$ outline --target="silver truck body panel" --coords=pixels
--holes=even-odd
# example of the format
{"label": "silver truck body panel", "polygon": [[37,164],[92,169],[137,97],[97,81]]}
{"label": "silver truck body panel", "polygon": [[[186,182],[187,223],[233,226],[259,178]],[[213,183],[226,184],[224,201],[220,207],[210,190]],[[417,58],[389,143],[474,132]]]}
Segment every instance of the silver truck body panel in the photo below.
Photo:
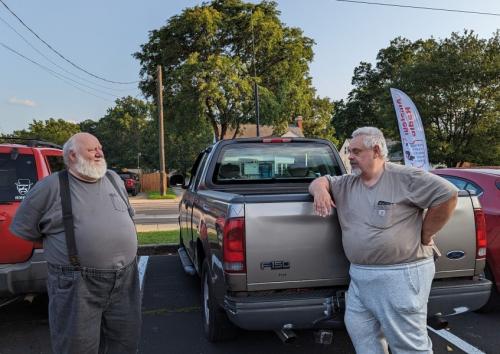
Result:
{"label": "silver truck body panel", "polygon": [[[476,235],[473,211],[470,196],[459,196],[457,206],[450,220],[440,232],[435,236],[435,242],[440,251],[441,255],[436,262],[436,279],[443,278],[467,276],[473,276],[476,265]],[[446,255],[453,251],[460,251],[464,253],[464,257],[457,259],[451,259]]]}
{"label": "silver truck body panel", "polygon": [[259,290],[338,285],[345,285],[348,281],[348,262],[342,250],[341,230],[336,216],[322,218],[314,215],[312,202],[291,202],[289,203],[280,203],[278,209],[275,203],[261,203],[249,204],[245,205],[247,274],[248,290]]}

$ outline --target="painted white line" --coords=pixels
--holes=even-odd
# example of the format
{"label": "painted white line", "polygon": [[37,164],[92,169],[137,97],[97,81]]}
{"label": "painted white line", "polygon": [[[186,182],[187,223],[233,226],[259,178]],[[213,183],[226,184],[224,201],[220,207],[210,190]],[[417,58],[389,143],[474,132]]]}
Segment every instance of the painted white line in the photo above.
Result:
{"label": "painted white line", "polygon": [[145,274],[149,257],[150,256],[141,256],[139,259],[138,267],[139,273],[140,287],[141,291],[142,291],[144,279]]}
{"label": "painted white line", "polygon": [[428,330],[429,330],[435,333],[443,338],[458,348],[469,354],[484,354],[486,353],[482,351],[461,339],[450,332],[444,329],[438,330],[436,330],[429,326],[427,326]]}

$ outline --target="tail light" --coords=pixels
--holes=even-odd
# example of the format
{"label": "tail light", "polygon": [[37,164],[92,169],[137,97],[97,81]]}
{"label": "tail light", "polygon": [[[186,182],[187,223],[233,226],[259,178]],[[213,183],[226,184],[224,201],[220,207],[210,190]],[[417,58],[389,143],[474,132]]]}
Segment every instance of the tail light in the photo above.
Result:
{"label": "tail light", "polygon": [[35,249],[39,249],[43,248],[43,242],[41,241],[37,241],[33,243],[33,248]]}
{"label": "tail light", "polygon": [[246,271],[245,238],[245,222],[243,217],[236,217],[238,218],[222,219],[218,219],[217,223],[223,235],[223,254],[224,270],[229,273],[243,273]]}
{"label": "tail light", "polygon": [[484,214],[482,209],[474,209],[475,224],[476,230],[476,259],[484,259],[486,256],[487,241],[486,236],[486,224]]}

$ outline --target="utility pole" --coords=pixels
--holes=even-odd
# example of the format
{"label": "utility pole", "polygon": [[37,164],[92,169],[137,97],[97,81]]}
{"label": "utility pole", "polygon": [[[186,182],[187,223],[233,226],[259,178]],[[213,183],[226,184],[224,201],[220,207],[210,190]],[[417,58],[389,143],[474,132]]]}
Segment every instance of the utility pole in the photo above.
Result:
{"label": "utility pole", "polygon": [[259,97],[259,92],[257,82],[256,68],[255,55],[255,43],[253,21],[253,8],[252,11],[252,16],[250,21],[252,33],[252,43],[253,59],[254,81],[254,97],[255,103],[256,125],[256,136],[260,138],[260,118]]}
{"label": "utility pole", "polygon": [[157,65],[157,102],[158,108],[159,130],[159,147],[160,169],[160,195],[163,196],[166,194],[167,186],[165,166],[165,157],[164,134],[163,107],[163,100],[162,69],[161,65]]}

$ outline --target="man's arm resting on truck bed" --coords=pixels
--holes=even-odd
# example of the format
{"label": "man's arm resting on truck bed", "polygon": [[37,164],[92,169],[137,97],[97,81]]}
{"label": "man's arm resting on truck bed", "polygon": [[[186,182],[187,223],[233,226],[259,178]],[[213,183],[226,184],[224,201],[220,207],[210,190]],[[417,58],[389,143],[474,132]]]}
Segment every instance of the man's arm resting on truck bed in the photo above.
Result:
{"label": "man's arm resting on truck bed", "polygon": [[315,214],[320,216],[325,217],[331,214],[332,209],[335,205],[332,199],[330,192],[330,184],[327,178],[323,176],[315,179],[309,186],[309,192],[314,198],[314,208]]}
{"label": "man's arm resting on truck bed", "polygon": [[423,222],[422,229],[421,238],[422,244],[427,245],[433,245],[433,236],[447,223],[451,216],[457,204],[458,196],[456,193],[451,198],[444,202],[438,205],[428,208],[426,215]]}

